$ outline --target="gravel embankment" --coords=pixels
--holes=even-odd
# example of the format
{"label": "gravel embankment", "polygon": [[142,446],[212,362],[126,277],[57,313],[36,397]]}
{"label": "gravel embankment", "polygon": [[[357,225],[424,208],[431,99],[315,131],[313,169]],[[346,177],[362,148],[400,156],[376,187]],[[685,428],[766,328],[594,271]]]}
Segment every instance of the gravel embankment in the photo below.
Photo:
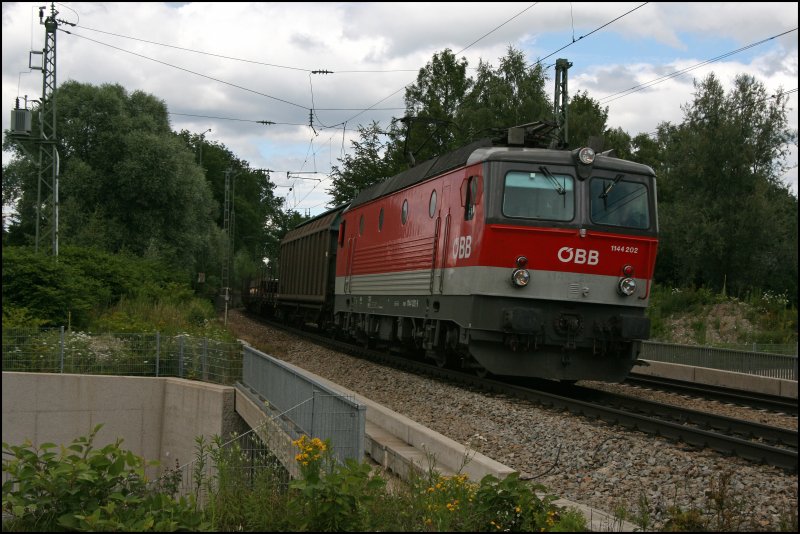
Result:
{"label": "gravel embankment", "polygon": [[[736,458],[729,458],[708,450],[701,450],[564,413],[560,413],[504,396],[472,391],[364,361],[308,343],[250,320],[237,310],[229,313],[229,324],[237,336],[261,350],[333,381],[509,466],[545,486],[553,494],[609,512],[626,511],[629,522],[646,510],[649,517],[648,530],[661,530],[670,516],[669,509],[676,506],[685,511],[691,507],[713,512],[710,500],[722,488],[729,491],[725,511],[737,518],[727,528],[744,531],[773,531],[788,527],[781,523],[797,513],[798,475]],[[697,405],[696,409],[713,410],[732,417],[746,417],[759,422],[797,428],[797,418],[613,384],[590,384],[649,399]]]}

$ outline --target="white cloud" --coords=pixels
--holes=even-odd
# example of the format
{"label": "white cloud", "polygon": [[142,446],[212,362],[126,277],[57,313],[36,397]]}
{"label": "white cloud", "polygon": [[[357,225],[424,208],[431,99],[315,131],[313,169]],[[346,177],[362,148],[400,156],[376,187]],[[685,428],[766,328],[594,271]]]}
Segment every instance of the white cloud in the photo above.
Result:
{"label": "white cloud", "polygon": [[[368,108],[403,108],[403,87],[416,79],[416,71],[446,46],[457,52],[479,39],[462,53],[474,68],[481,58],[495,65],[509,45],[528,51],[531,63],[578,39],[556,56],[576,59],[570,73],[570,92],[586,89],[592,97],[600,98],[793,28],[797,27],[797,3],[649,3],[585,38],[579,38],[640,5],[636,3],[540,3],[511,19],[531,5],[526,3],[186,3],[89,3],[57,4],[60,19],[80,23],[78,29],[61,25],[73,35],[58,32],[58,83],[71,79],[91,84],[116,83],[130,91],[142,90],[167,102],[174,130],[187,129],[197,133],[213,128],[207,138],[221,143],[257,168],[328,171],[342,152],[342,129],[320,129],[348,120],[344,146],[348,151],[357,126],[376,120],[387,127],[392,116],[402,115],[402,110],[356,111]],[[713,71],[726,82],[742,71],[755,76],[771,91],[794,89],[797,84],[797,31],[721,61],[608,103],[610,124],[634,133],[652,131],[660,121],[681,121],[680,105],[692,100],[692,80]],[[10,112],[16,96],[41,97],[41,73],[27,73],[29,49],[42,49],[44,31],[38,20],[38,3],[2,3],[3,77],[2,84],[3,128],[8,128]],[[309,195],[297,209],[325,206],[327,185],[308,181],[297,185],[296,199]],[[121,35],[215,54],[201,54],[111,35]],[[316,134],[307,126],[313,88]],[[791,126],[797,128],[797,93],[791,97]],[[251,122],[259,119],[292,124],[267,126]],[[336,73],[310,75],[306,69],[329,69]],[[241,119],[229,120],[184,116],[177,113]],[[788,176],[797,192],[797,169]],[[98,42],[163,62],[152,61]],[[318,108],[355,108],[338,111]]]}

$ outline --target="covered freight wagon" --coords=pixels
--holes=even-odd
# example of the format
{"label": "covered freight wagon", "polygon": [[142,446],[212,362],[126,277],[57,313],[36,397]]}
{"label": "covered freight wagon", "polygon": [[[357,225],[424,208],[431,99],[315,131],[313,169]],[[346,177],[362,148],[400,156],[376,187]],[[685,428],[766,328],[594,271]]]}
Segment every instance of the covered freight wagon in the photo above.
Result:
{"label": "covered freight wagon", "polygon": [[335,269],[338,231],[342,212],[346,206],[339,206],[305,222],[287,233],[281,243],[280,262],[279,289],[277,299],[278,312],[282,319],[298,324],[303,324],[309,322],[318,324],[321,316],[330,316],[328,312],[332,309],[335,280]]}

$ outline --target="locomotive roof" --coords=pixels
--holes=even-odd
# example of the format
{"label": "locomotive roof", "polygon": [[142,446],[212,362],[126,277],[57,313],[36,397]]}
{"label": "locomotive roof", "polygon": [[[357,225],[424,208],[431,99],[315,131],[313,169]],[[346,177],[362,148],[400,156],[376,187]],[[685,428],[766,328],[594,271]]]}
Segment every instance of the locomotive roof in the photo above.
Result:
{"label": "locomotive roof", "polygon": [[400,173],[361,191],[351,203],[350,208],[360,205],[415,184],[454,168],[465,165],[473,152],[479,148],[492,146],[492,139],[485,138],[450,152],[423,162],[418,165]]}
{"label": "locomotive roof", "polygon": [[[572,151],[550,149],[497,146],[490,138],[480,140],[438,157],[423,162],[418,165],[384,180],[361,191],[351,203],[350,208],[358,206],[413,185],[452,169],[482,161],[529,161],[531,152],[537,150],[537,161],[548,164],[563,165],[570,165],[574,164]],[[649,166],[609,156],[598,154],[593,165],[594,169],[605,169],[654,176],[654,172]]]}
{"label": "locomotive roof", "polygon": [[[536,148],[511,147],[495,146],[496,147],[482,148],[474,151],[466,163],[468,165],[481,161],[494,161],[525,162],[530,161],[531,152],[537,152],[536,157],[537,163],[556,165],[574,165],[573,150],[559,150]],[[628,173],[641,174],[655,177],[654,171],[647,165],[600,154],[596,154],[592,169],[606,169]]]}

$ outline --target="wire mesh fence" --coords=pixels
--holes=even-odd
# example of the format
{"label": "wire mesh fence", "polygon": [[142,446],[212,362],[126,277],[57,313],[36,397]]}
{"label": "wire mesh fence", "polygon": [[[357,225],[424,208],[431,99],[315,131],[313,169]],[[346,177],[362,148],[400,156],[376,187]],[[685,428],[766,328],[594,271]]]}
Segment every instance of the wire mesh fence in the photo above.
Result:
{"label": "wire mesh fence", "polygon": [[274,492],[286,492],[292,477],[285,460],[281,459],[272,452],[267,444],[270,430],[267,425],[262,425],[243,434],[233,436],[225,442],[218,436],[210,442],[199,436],[196,440],[196,457],[191,462],[165,469],[162,475],[151,483],[153,489],[165,492],[177,497],[193,495],[198,505],[205,507],[213,496],[231,488],[256,490]]}
{"label": "wire mesh fence", "polygon": [[176,377],[202,380],[227,385],[234,384],[242,375],[242,345],[238,342],[231,343],[185,335],[165,336],[158,332],[150,333],[92,333],[67,331],[62,327],[55,329],[4,329],[2,339],[2,371],[96,374],[108,374],[130,376]]}

